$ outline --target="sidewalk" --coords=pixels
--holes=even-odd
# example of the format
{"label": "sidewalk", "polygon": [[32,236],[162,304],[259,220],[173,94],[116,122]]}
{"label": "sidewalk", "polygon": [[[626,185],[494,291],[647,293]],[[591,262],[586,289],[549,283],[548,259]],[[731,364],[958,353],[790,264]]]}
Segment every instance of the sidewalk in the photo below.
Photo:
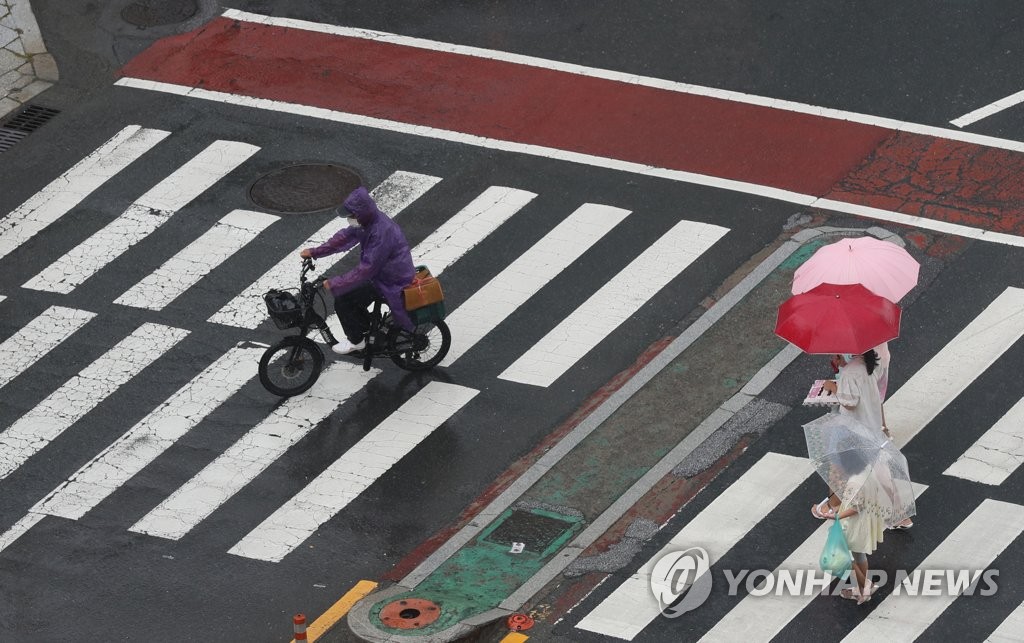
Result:
{"label": "sidewalk", "polygon": [[[345,625],[336,628],[323,640],[406,641],[452,642],[496,621],[501,623],[555,583],[568,568],[595,564],[595,544],[608,546],[642,527],[651,532],[697,491],[672,472],[684,465],[697,484],[721,471],[738,439],[765,431],[783,412],[758,396],[801,352],[769,334],[742,332],[771,320],[778,303],[787,293],[794,269],[822,244],[850,234],[872,234],[886,239],[896,235],[879,228],[851,230],[827,228],[804,229],[739,271],[747,276],[726,284],[720,297],[685,331],[498,495],[490,504],[396,584],[379,589],[352,607]],[[636,509],[641,499],[651,512]]]}
{"label": "sidewalk", "polygon": [[46,50],[40,31],[28,0],[0,0],[0,119],[15,110],[58,82],[58,72],[55,60]]}

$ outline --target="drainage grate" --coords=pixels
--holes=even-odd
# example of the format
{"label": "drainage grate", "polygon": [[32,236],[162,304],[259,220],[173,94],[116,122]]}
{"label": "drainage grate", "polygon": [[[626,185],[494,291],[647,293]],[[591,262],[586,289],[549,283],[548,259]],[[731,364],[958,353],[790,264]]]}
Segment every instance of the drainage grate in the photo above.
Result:
{"label": "drainage grate", "polygon": [[16,113],[0,126],[0,152],[6,151],[29,134],[33,132],[59,113],[59,110],[34,105],[30,105]]}
{"label": "drainage grate", "polygon": [[559,538],[574,528],[576,524],[567,520],[516,509],[496,528],[483,538],[490,542],[510,547],[514,542],[524,543],[526,551],[540,554]]}
{"label": "drainage grate", "polygon": [[250,199],[262,208],[279,213],[306,213],[326,210],[341,205],[350,192],[361,185],[360,177],[351,169],[336,165],[326,164],[298,164],[277,169],[259,178],[251,187],[249,193]]}

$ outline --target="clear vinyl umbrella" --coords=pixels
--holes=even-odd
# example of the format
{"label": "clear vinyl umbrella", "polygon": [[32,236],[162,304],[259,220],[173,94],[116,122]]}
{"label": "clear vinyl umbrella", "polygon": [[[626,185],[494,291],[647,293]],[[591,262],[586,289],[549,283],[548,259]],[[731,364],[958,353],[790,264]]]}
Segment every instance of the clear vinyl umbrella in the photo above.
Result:
{"label": "clear vinyl umbrella", "polygon": [[847,414],[830,413],[803,426],[809,456],[816,471],[844,503],[858,507],[858,511],[869,511],[879,516],[887,527],[891,527],[916,514],[915,497],[906,459],[896,446],[878,430],[871,430]]}

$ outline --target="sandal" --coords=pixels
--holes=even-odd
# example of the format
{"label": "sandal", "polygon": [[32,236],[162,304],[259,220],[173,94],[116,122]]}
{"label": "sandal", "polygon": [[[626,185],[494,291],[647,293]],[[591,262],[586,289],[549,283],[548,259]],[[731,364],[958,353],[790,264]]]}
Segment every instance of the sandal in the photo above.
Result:
{"label": "sandal", "polygon": [[906,519],[906,520],[893,526],[892,529],[901,530],[906,530],[911,528],[914,524],[910,519]]}
{"label": "sandal", "polygon": [[827,497],[819,503],[811,506],[811,515],[820,520],[833,519],[835,518],[835,511],[829,504],[829,497]]}

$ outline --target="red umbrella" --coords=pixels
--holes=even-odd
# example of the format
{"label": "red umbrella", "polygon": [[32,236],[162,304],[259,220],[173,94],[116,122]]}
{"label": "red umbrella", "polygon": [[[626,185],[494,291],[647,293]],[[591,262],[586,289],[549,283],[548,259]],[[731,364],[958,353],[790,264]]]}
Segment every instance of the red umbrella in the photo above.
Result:
{"label": "red umbrella", "polygon": [[836,354],[840,353],[861,354],[899,335],[901,308],[883,297],[876,295],[860,284],[838,285],[826,283],[787,299],[779,308],[775,333],[808,353],[819,354]]}

